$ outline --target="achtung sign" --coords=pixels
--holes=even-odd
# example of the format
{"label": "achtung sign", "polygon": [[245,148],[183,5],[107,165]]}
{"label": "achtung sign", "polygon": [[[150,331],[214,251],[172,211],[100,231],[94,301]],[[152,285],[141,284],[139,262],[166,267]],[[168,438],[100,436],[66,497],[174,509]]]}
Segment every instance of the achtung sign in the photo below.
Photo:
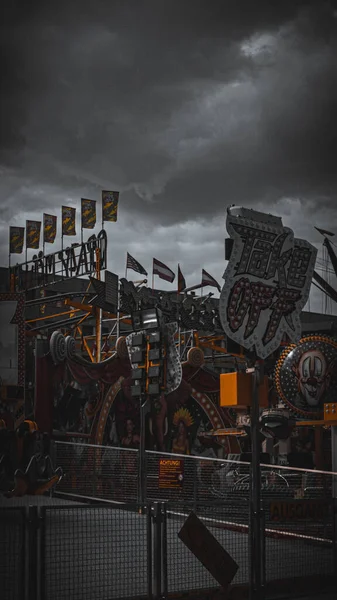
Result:
{"label": "achtung sign", "polygon": [[164,489],[178,489],[182,487],[184,476],[184,461],[181,459],[159,459],[159,488]]}
{"label": "achtung sign", "polygon": [[270,503],[270,519],[273,521],[300,520],[320,520],[328,516],[330,504],[324,501],[306,500],[295,500],[293,501],[288,501],[274,502]]}

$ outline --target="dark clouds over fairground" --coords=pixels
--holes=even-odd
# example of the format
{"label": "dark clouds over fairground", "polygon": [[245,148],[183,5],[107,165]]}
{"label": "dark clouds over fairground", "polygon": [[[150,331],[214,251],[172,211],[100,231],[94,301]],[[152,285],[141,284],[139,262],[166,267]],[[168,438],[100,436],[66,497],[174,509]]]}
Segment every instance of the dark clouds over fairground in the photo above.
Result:
{"label": "dark clouds over fairground", "polygon": [[[174,0],[122,1],[8,3],[2,23],[1,39],[2,69],[1,116],[1,199],[0,222],[2,264],[7,265],[8,225],[25,225],[25,219],[39,219],[44,211],[60,215],[61,204],[76,206],[79,214],[81,197],[100,200],[101,189],[121,190],[118,223],[106,225],[109,235],[109,268],[123,275],[127,250],[150,271],[153,255],[175,269],[179,260],[189,286],[199,282],[202,266],[221,281],[224,268],[225,207],[233,202],[282,216],[284,224],[293,228],[297,237],[303,237],[318,245],[321,257],[321,239],[313,225],[337,232],[336,131],[337,81],[337,13],[333,2],[306,2]],[[322,310],[322,298],[315,294],[312,309]]]}

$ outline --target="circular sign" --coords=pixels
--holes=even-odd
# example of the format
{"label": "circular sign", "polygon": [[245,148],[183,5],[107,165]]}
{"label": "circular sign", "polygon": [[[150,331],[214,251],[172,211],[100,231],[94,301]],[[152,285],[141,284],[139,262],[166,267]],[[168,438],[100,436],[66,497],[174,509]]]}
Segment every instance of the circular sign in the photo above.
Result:
{"label": "circular sign", "polygon": [[292,344],[283,351],[277,363],[274,376],[276,390],[281,401],[297,414],[314,419],[322,418],[323,404],[336,401],[337,389],[337,340],[319,335],[313,335],[302,338],[298,345]]}

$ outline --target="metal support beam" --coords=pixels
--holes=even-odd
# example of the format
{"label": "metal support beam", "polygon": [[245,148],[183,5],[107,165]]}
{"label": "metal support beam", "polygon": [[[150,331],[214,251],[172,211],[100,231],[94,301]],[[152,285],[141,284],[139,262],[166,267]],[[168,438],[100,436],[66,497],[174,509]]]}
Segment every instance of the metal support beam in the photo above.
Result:
{"label": "metal support beam", "polygon": [[262,530],[261,489],[260,447],[259,407],[259,385],[264,376],[262,363],[257,362],[253,374],[253,384],[251,414],[251,433],[252,453],[251,474],[250,525],[251,547],[251,571],[250,594],[251,600],[263,600],[264,596],[263,581],[263,539]]}

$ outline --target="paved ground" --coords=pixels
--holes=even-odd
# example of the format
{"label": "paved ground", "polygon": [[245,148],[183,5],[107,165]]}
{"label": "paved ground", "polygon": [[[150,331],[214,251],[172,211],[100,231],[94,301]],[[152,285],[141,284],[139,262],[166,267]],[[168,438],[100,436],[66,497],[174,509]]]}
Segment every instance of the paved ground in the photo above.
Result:
{"label": "paved ground", "polygon": [[[44,545],[40,547],[45,573],[45,586],[46,600],[106,600],[147,596],[147,516],[119,509],[114,505],[107,507],[81,505],[55,498],[41,497],[31,499],[0,499],[0,523],[2,534],[0,541],[1,558],[0,563],[0,577],[4,578],[5,599],[14,600],[20,597],[20,555],[18,549],[22,540],[19,524],[19,510],[30,502],[38,503],[44,516],[45,530]],[[332,553],[329,549],[313,546],[300,540],[290,541],[267,538],[266,544],[267,568],[267,580],[326,573],[332,573]],[[171,516],[167,522],[168,558],[168,588],[170,592],[217,587],[217,584],[200,563],[181,542],[177,535],[184,521],[183,517]],[[246,534],[209,527],[213,534],[238,563],[239,569],[234,583],[246,583],[248,579],[248,538]],[[9,516],[6,506],[18,509]],[[328,595],[325,600],[331,600]]]}

